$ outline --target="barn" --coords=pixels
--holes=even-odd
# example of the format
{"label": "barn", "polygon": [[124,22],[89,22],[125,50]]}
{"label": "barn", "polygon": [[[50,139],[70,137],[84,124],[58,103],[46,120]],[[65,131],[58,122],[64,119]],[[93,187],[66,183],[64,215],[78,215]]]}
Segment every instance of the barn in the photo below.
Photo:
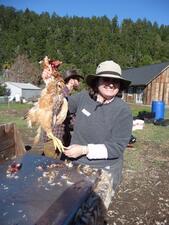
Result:
{"label": "barn", "polygon": [[157,64],[149,65],[148,65],[137,68],[132,68],[125,70],[123,70],[123,77],[131,81],[132,82],[129,88],[123,94],[123,98],[128,102],[135,103],[139,103],[149,105],[151,105],[152,101],[162,101],[167,105],[169,105],[169,62],[166,62]]}
{"label": "barn", "polygon": [[31,99],[36,99],[40,96],[41,90],[42,89],[30,83],[26,83],[10,82],[5,82],[6,86],[6,88],[10,90],[10,93],[9,100],[13,100],[15,98],[16,101],[20,101],[22,99],[28,100]]}

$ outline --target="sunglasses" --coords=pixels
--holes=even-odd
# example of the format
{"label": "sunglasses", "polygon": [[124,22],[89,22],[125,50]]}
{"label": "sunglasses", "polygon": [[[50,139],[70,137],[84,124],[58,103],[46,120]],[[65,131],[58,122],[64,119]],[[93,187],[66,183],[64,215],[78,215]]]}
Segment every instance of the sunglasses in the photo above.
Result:
{"label": "sunglasses", "polygon": [[121,82],[117,79],[106,77],[101,77],[100,80],[101,81],[107,83],[118,84]]}

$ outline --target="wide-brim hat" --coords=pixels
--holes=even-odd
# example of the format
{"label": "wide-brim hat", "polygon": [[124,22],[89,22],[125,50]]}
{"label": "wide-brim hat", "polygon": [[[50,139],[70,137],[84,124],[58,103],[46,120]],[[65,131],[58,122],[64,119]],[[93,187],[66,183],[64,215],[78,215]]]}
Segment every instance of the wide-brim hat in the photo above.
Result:
{"label": "wide-brim hat", "polygon": [[75,78],[80,79],[85,79],[80,75],[78,74],[76,70],[68,70],[64,72],[63,77],[63,78],[65,82],[71,79],[72,78],[73,79],[77,79]]}
{"label": "wide-brim hat", "polygon": [[130,85],[131,81],[127,80],[121,76],[121,68],[118,64],[111,60],[107,61],[105,61],[99,64],[96,70],[96,74],[92,75],[88,75],[86,78],[86,82],[89,87],[93,87],[95,85],[95,81],[100,77],[106,77],[116,79],[120,82],[120,90],[124,90],[125,89]]}

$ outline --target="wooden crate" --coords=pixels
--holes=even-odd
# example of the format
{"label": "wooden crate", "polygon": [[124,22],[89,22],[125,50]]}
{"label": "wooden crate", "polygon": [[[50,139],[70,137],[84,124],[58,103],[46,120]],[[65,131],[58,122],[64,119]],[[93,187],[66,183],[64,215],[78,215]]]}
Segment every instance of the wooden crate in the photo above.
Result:
{"label": "wooden crate", "polygon": [[17,128],[15,123],[8,123],[6,124],[1,124],[0,127],[0,161],[4,161],[5,160],[10,159],[15,156],[23,155],[25,152],[25,148],[21,137],[18,129]]}

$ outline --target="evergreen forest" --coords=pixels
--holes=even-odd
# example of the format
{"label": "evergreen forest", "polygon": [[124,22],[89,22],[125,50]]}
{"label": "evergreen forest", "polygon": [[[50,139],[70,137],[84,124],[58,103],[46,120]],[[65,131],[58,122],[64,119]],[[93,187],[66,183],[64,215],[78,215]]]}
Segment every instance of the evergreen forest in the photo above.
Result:
{"label": "evergreen forest", "polygon": [[[0,76],[4,75],[4,71],[13,71],[13,78],[16,81],[31,81],[36,84],[40,84],[40,75],[39,66],[38,62],[47,55],[52,59],[57,59],[63,61],[63,68],[76,68],[84,76],[90,73],[95,73],[96,66],[102,61],[111,59],[120,64],[123,69],[145,65],[159,63],[169,61],[169,25],[159,25],[156,23],[152,23],[146,19],[133,21],[129,18],[124,19],[120,25],[116,15],[111,19],[105,16],[99,17],[94,16],[90,18],[76,16],[72,17],[66,16],[62,17],[54,13],[51,15],[46,12],[38,14],[28,9],[24,11],[18,11],[11,7],[6,7],[0,4]],[[15,74],[21,74],[20,70],[24,63],[30,68],[27,71],[28,77],[24,80],[24,76],[17,77]],[[30,78],[34,74],[39,74],[36,78]]]}

